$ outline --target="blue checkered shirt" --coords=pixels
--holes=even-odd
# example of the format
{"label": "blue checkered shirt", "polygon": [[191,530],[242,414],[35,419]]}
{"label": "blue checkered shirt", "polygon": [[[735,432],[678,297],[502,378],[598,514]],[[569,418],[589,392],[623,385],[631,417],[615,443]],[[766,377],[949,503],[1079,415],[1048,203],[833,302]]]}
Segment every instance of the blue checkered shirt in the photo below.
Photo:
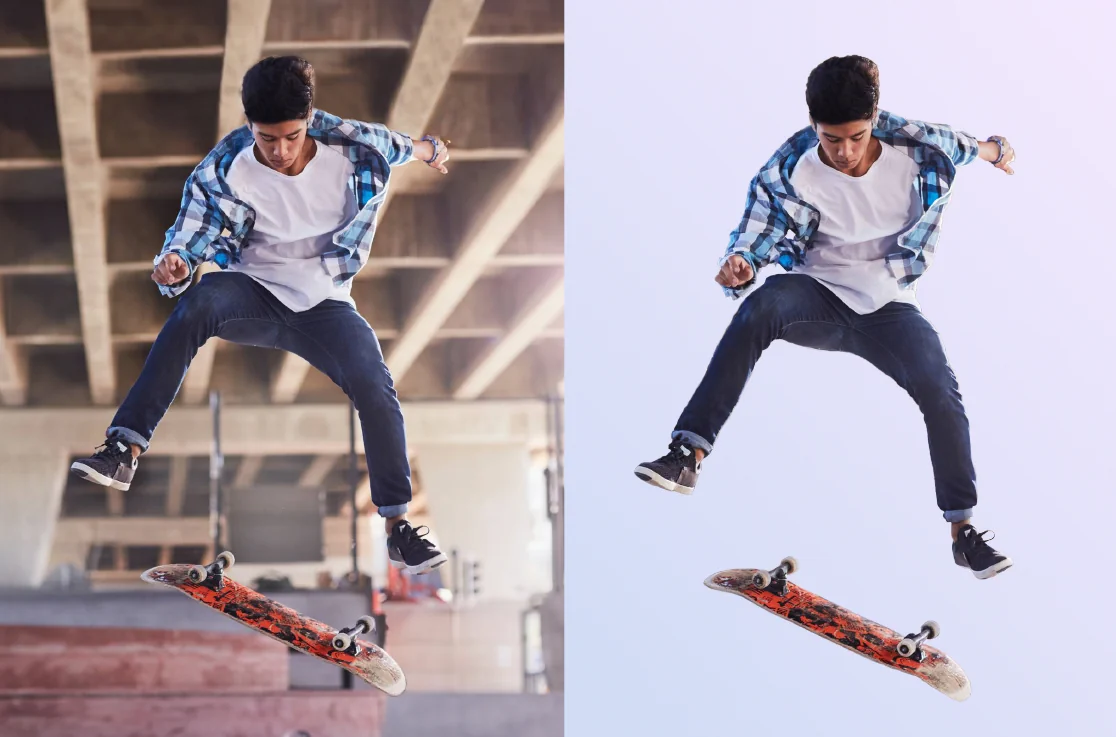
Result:
{"label": "blue checkered shirt", "polygon": [[[926,271],[932,259],[957,167],[976,161],[980,142],[971,135],[945,126],[907,120],[880,110],[872,135],[911,157],[920,169],[915,183],[922,201],[923,214],[913,227],[900,235],[896,251],[886,257],[887,266],[900,285],[908,286]],[[803,263],[805,252],[810,249],[820,221],[819,209],[796,196],[790,180],[792,171],[802,155],[819,143],[818,136],[810,126],[797,132],[776,151],[750,183],[744,214],[737,228],[732,231],[721,265],[734,253],[749,261],[754,273],[764,266],[777,263],[788,271]],[[737,300],[751,283],[733,288],[723,288],[726,295]]]}
{"label": "blue checkered shirt", "polygon": [[[210,260],[223,269],[239,261],[241,248],[255,223],[255,211],[234,195],[225,178],[236,155],[254,142],[249,126],[242,126],[225,136],[186,179],[179,213],[174,224],[167,230],[163,247],[155,263],[168,253],[176,253],[189,265],[190,276],[170,286],[159,285],[160,293],[170,297],[176,296],[191,285],[197,265]],[[407,163],[413,159],[413,141],[409,136],[392,131],[382,125],[344,119],[315,109],[309,121],[307,136],[346,155],[354,165],[354,174],[349,184],[359,207],[357,216],[332,238],[335,247],[321,257],[323,267],[338,285],[352,278],[366,262],[375,233],[377,213],[386,195],[391,167]]]}

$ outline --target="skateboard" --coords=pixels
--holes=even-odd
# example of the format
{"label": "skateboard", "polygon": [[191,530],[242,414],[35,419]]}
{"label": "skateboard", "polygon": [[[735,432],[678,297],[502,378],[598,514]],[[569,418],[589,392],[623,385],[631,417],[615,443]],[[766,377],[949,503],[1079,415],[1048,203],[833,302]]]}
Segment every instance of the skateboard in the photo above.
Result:
{"label": "skateboard", "polygon": [[157,566],[146,571],[140,576],[144,581],[171,587],[248,627],[286,644],[292,648],[337,665],[391,696],[401,695],[406,687],[405,676],[398,664],[379,646],[356,638],[361,634],[374,632],[376,622],[369,616],[360,617],[353,627],[337,630],[323,623],[306,617],[229,578],[225,573],[236,562],[233,554],[225,550],[208,566],[181,564]]}
{"label": "skateboard", "polygon": [[917,677],[935,689],[957,701],[965,701],[971,694],[970,682],[961,668],[949,656],[923,643],[939,636],[941,630],[936,622],[928,621],[916,632],[905,636],[845,609],[790,582],[787,577],[799,568],[793,557],[787,557],[773,570],[737,569],[724,570],[709,576],[703,583],[710,589],[736,594],[773,613],[837,644],[883,665]]}

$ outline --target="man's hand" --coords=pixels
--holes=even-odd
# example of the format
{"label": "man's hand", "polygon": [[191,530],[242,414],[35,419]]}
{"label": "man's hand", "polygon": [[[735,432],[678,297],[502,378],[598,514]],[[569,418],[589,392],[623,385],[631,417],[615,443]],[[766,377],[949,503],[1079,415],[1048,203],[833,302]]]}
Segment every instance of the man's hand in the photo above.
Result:
{"label": "man's hand", "polygon": [[153,271],[152,278],[156,283],[166,286],[182,281],[189,276],[189,268],[185,261],[174,253],[165,255]]}
{"label": "man's hand", "polygon": [[741,256],[734,254],[725,262],[715,277],[715,281],[723,287],[734,288],[750,282],[754,276],[753,270],[749,263]]}
{"label": "man's hand", "polygon": [[[1004,171],[1010,175],[1015,174],[1011,165],[1016,157],[1014,150],[1011,146],[1007,139],[1001,136],[993,136],[992,138],[998,138],[1003,148],[1003,156],[999,163],[994,164],[995,167]],[[1000,148],[994,139],[989,141],[981,142],[980,147],[980,158],[984,159],[990,162],[995,162],[1000,155]]]}

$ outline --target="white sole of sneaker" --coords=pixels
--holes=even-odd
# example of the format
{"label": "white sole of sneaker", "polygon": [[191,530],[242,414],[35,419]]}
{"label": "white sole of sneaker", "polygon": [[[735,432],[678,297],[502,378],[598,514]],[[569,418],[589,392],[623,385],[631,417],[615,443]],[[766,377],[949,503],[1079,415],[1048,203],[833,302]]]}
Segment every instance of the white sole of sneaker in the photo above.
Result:
{"label": "white sole of sneaker", "polygon": [[413,575],[420,575],[428,572],[446,563],[448,559],[444,553],[439,553],[438,555],[416,566],[409,566],[404,563],[393,560],[389,558],[389,563],[397,569],[405,571]]}
{"label": "white sole of sneaker", "polygon": [[79,474],[88,480],[103,486],[106,486],[124,491],[130,490],[130,483],[122,482],[109,478],[80,462],[76,462],[71,465],[71,471]]}
{"label": "white sole of sneaker", "polygon": [[975,577],[982,580],[990,578],[1007,569],[1013,565],[1013,561],[1009,558],[1005,558],[1005,559],[983,571],[973,571]]}
{"label": "white sole of sneaker", "polygon": [[663,477],[652,470],[642,466],[635,468],[635,475],[646,482],[665,490],[687,495],[692,495],[694,488],[673,482]]}

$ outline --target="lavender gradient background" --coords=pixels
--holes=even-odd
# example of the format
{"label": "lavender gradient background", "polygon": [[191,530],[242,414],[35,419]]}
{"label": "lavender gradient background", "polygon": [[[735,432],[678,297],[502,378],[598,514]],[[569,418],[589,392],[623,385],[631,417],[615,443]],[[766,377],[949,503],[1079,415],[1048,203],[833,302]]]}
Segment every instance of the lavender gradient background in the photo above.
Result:
{"label": "lavender gradient background", "polygon": [[[567,1],[567,227],[567,735],[872,734],[1101,734],[1113,724],[1114,513],[1112,251],[1113,193],[1111,158],[1116,54],[1106,30],[1116,27],[1113,5],[1087,2],[779,3]],[[712,279],[753,173],[784,139],[807,122],[803,90],[809,69],[832,54],[867,55],[881,65],[881,106],[903,116],[953,125],[980,137],[1006,134],[1019,152],[1014,178],[981,161],[961,170],[934,265],[918,284],[923,310],[942,335],[970,415],[980,497],[975,520],[1017,564],[1001,577],[981,582],[951,562],[947,526],[936,507],[922,417],[905,393],[861,359],[776,343],[763,357],[691,499],[645,486],[631,474],[636,463],[658,456],[737,304],[724,297]],[[703,588],[702,579],[721,568],[772,566],[789,553],[800,560],[797,584],[904,633],[933,618],[944,628],[937,645],[960,663],[973,683],[972,699],[959,705],[914,679],[871,663],[731,596]]]}

